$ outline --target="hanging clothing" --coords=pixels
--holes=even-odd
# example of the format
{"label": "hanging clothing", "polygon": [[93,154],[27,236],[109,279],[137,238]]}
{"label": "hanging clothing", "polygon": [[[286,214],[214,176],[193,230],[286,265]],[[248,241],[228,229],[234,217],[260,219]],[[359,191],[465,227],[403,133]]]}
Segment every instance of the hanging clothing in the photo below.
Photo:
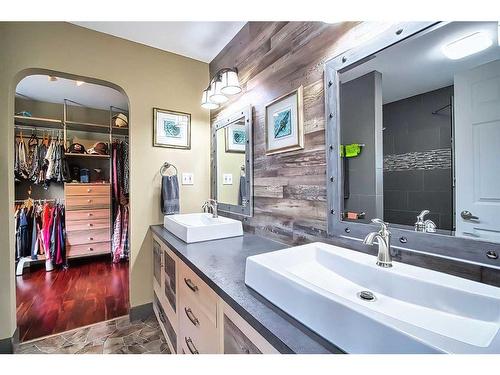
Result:
{"label": "hanging clothing", "polygon": [[26,257],[36,260],[41,255],[46,255],[46,258],[53,260],[54,264],[61,265],[66,264],[66,245],[65,212],[64,205],[59,203],[52,205],[46,203],[36,202],[30,207],[26,207],[22,206],[15,211],[16,235],[16,260]]}
{"label": "hanging clothing", "polygon": [[112,247],[113,262],[118,263],[121,259],[128,258],[128,222],[129,218],[128,205],[126,206],[119,206],[113,228]]}

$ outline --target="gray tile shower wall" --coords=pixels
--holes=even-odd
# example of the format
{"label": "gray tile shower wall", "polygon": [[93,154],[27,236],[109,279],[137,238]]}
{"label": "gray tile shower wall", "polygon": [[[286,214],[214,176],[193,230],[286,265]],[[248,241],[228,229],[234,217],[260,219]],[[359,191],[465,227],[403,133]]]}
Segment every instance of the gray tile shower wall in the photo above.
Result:
{"label": "gray tile shower wall", "polygon": [[432,113],[452,102],[453,85],[383,105],[384,138],[384,219],[389,222],[412,226],[419,212],[424,209],[432,211],[428,218],[436,222],[440,229],[452,230],[453,224],[452,156],[451,147],[452,124],[450,107],[446,108],[436,114]]}

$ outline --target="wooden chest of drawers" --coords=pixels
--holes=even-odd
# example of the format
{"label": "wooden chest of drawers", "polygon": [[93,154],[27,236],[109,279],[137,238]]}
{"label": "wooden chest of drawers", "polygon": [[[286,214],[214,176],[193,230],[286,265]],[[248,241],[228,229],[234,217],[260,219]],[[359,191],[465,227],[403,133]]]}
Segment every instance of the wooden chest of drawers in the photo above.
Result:
{"label": "wooden chest of drawers", "polygon": [[96,183],[97,184],[88,183],[84,184],[76,183],[65,183],[64,188],[66,213],[67,251],[67,257],[70,258],[110,253],[111,251],[111,195],[110,184]]}

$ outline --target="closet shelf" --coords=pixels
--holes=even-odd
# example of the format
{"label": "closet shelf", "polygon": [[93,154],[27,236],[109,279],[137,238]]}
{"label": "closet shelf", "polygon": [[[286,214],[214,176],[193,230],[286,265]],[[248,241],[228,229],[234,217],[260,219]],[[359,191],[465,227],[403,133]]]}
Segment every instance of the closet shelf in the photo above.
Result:
{"label": "closet shelf", "polygon": [[105,155],[89,154],[71,153],[66,153],[64,154],[68,157],[77,157],[92,158],[109,159],[110,157],[110,155]]}
{"label": "closet shelf", "polygon": [[58,130],[62,130],[63,124],[61,120],[48,118],[33,117],[14,115],[15,125],[27,126],[36,128],[37,127],[52,128]]}
{"label": "closet shelf", "polygon": [[73,130],[80,131],[104,133],[108,133],[110,132],[110,128],[109,124],[103,124],[91,123],[72,121],[68,121],[68,119],[65,123],[67,128]]}

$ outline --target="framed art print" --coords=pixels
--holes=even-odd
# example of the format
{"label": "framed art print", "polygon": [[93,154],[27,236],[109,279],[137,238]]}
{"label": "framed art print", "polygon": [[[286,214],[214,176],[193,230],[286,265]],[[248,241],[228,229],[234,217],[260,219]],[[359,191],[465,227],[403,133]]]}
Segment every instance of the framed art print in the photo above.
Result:
{"label": "framed art print", "polygon": [[291,151],[304,148],[303,111],[303,87],[301,86],[296,90],[276,99],[267,105],[265,111],[266,152],[267,155]]}
{"label": "framed art print", "polygon": [[153,108],[153,115],[154,119],[153,124],[154,128],[153,135],[153,146],[158,147],[162,147],[184,149],[190,149],[191,141],[191,115],[187,113]]}
{"label": "framed art print", "polygon": [[245,153],[246,141],[247,138],[246,133],[246,128],[244,120],[242,121],[237,121],[229,125],[225,129],[225,151],[228,152],[241,153]]}

